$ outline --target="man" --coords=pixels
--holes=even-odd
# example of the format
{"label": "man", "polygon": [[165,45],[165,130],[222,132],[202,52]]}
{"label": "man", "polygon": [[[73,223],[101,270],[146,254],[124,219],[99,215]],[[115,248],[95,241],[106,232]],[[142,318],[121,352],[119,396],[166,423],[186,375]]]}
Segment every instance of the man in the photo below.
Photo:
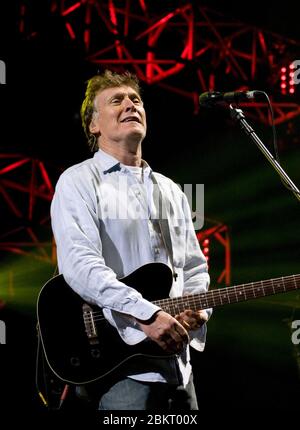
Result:
{"label": "man", "polygon": [[[106,377],[99,387],[99,410],[136,410],[172,408],[198,409],[189,360],[189,343],[199,350],[203,350],[206,332],[205,323],[210,315],[210,310],[192,311],[188,309],[174,317],[144,297],[136,290],[122,282],[121,278],[147,263],[160,262],[169,265],[174,275],[170,296],[174,297],[206,291],[209,283],[206,260],[201,251],[194,231],[189,207],[185,195],[174,182],[162,175],[154,172],[142,158],[142,142],[146,134],[146,117],[137,77],[128,72],[120,74],[107,71],[89,80],[81,112],[82,121],[91,149],[96,150],[94,157],[67,169],[61,176],[57,184],[51,208],[52,225],[57,247],[59,269],[68,284],[86,301],[101,307],[105,317],[117,330],[123,342],[130,345],[136,344],[147,338],[158,344],[163,352],[169,353],[168,358],[143,357],[128,361]],[[158,280],[152,287],[158,291],[161,287]],[[163,211],[159,209],[159,201],[163,206]]]}

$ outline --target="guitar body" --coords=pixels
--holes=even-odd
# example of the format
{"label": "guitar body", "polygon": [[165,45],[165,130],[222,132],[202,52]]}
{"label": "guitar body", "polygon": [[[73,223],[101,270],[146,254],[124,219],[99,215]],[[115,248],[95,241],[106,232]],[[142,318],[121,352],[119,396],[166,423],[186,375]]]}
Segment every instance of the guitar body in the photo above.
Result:
{"label": "guitar body", "polygon": [[[58,275],[49,280],[42,289],[39,295],[37,305],[37,313],[38,323],[42,344],[47,362],[51,369],[58,378],[70,384],[84,384],[99,380],[129,360],[142,355],[154,357],[167,357],[166,353],[154,342],[147,339],[135,345],[128,345],[122,340],[117,331],[104,317],[99,307],[85,304],[79,295],[73,291],[65,281],[62,275]],[[162,263],[150,263],[141,267],[126,277],[119,280],[136,289],[149,301],[159,300],[168,297],[172,282],[172,273],[169,267]],[[93,329],[95,324],[96,333],[89,337],[86,328]],[[92,313],[98,315],[92,320]]]}

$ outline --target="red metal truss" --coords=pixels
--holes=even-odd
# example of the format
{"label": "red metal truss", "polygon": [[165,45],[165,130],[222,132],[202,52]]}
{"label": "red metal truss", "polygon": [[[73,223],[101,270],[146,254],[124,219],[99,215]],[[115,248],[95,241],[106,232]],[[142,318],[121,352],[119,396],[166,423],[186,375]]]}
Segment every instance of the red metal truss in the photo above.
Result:
{"label": "red metal truss", "polygon": [[[168,7],[161,2],[150,0],[80,0],[51,0],[50,5],[50,12],[61,15],[66,29],[66,37],[78,41],[83,41],[88,59],[91,63],[117,70],[131,67],[141,80],[150,85],[155,84],[191,100],[196,114],[199,110],[198,93],[212,90],[225,91],[257,89],[266,91],[272,100],[276,125],[300,115],[300,107],[295,101],[295,96],[282,96],[280,92],[280,67],[300,57],[300,43],[276,34],[242,23],[198,3],[189,1],[168,3]],[[251,106],[250,116],[264,123],[268,123],[268,104],[253,102]],[[20,8],[19,30],[25,32],[26,9],[30,8],[30,2],[24,2]]]}
{"label": "red metal truss", "polygon": [[[197,232],[197,237],[199,242],[202,246],[202,250],[207,257],[206,247],[215,246],[204,243],[209,241],[213,241],[222,246],[223,252],[223,259],[224,265],[217,279],[217,283],[223,283],[228,286],[231,284],[231,251],[229,230],[228,226],[218,222],[212,222],[213,226],[205,230]],[[210,220],[206,220],[207,222]]]}
{"label": "red metal truss", "polygon": [[5,219],[5,223],[2,222],[0,228],[0,251],[9,251],[17,254],[34,256],[36,258],[51,262],[53,261],[52,244],[49,238],[49,209],[54,190],[53,181],[48,170],[43,162],[39,160],[26,157],[20,154],[0,154],[0,194],[1,218]]}

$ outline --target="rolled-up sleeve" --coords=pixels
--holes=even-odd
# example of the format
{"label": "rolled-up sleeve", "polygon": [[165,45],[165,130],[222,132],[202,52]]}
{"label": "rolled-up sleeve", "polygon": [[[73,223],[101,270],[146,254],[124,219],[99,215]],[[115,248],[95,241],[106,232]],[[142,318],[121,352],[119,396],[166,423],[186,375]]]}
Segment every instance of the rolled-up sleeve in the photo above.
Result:
{"label": "rolled-up sleeve", "polygon": [[[208,290],[210,280],[206,258],[202,252],[195,232],[191,217],[191,211],[186,196],[183,194],[183,208],[185,216],[186,234],[185,265],[184,263],[183,272],[184,282],[183,295],[198,294]],[[207,327],[205,322],[202,327],[189,333],[191,341],[190,345],[194,348],[200,351],[204,349],[206,337]],[[212,313],[212,309],[205,309],[209,319]]]}

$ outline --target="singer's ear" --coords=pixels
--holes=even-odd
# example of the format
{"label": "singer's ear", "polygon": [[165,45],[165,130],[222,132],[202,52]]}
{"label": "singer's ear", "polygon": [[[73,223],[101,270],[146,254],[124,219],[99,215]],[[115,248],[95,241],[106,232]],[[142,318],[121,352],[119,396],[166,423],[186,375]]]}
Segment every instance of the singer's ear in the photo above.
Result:
{"label": "singer's ear", "polygon": [[99,126],[97,121],[98,117],[98,112],[94,112],[90,123],[89,125],[89,129],[90,133],[95,134],[100,134],[100,131]]}

